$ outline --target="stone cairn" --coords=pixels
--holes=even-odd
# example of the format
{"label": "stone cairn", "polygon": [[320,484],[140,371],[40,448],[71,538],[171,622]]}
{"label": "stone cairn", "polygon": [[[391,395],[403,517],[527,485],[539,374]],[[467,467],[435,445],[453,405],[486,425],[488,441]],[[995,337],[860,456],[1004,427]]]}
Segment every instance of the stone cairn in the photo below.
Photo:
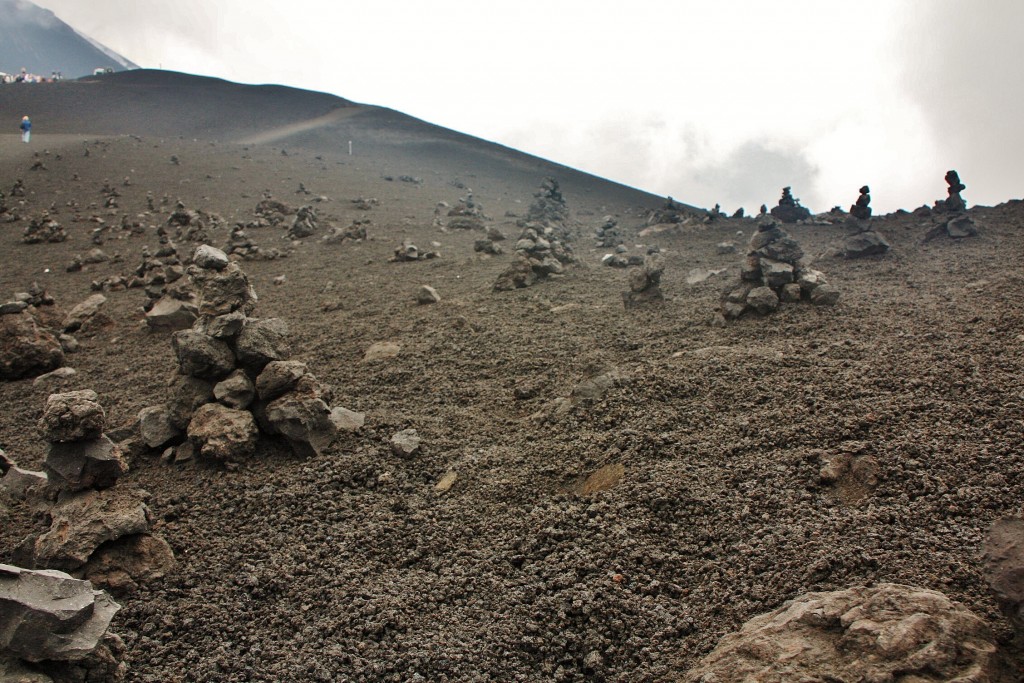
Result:
{"label": "stone cairn", "polygon": [[528,287],[553,275],[563,275],[565,266],[576,262],[570,244],[571,234],[566,224],[568,217],[568,209],[556,179],[547,176],[534,196],[526,218],[517,222],[523,230],[515,245],[516,259],[498,278],[493,289],[500,291]]}
{"label": "stone cairn", "polygon": [[233,464],[253,456],[260,435],[281,437],[301,456],[319,455],[333,440],[339,429],[353,429],[362,424],[362,416],[340,407],[330,408],[333,392],[308,371],[304,363],[290,360],[287,323],[283,320],[250,317],[258,299],[243,270],[219,250],[204,244],[195,251],[188,273],[199,293],[198,318],[191,328],[173,333],[172,344],[180,369],[170,383],[170,398],[166,403],[141,410],[139,417],[139,435],[149,449],[166,448],[164,457],[182,462],[192,459],[195,453],[212,461]]}
{"label": "stone cairn", "polygon": [[629,276],[629,282],[630,290],[622,294],[625,309],[638,308],[647,305],[663,303],[664,298],[660,288],[661,277],[664,269],[664,260],[659,251],[654,250],[645,257],[642,266],[631,270]]}
{"label": "stone cairn", "polygon": [[448,229],[477,230],[482,231],[486,230],[485,221],[490,220],[484,213],[482,205],[474,197],[472,191],[468,191],[466,197],[460,197],[457,204],[447,212],[448,220],[444,227]]}
{"label": "stone cairn", "polygon": [[318,218],[315,209],[309,205],[305,205],[298,209],[290,227],[287,232],[286,237],[292,240],[300,239],[314,235],[319,227]]}
{"label": "stone cairn", "polygon": [[609,215],[604,217],[601,225],[596,228],[594,236],[596,242],[596,246],[600,248],[609,248],[614,249],[624,244],[624,239],[618,229],[618,221],[613,217]]}
{"label": "stone cairn", "polygon": [[420,249],[411,240],[404,240],[400,246],[395,248],[393,256],[388,260],[391,262],[404,262],[430,260],[439,257],[440,253],[436,251],[424,250]]}
{"label": "stone cairn", "polygon": [[242,224],[236,224],[229,234],[228,241],[223,250],[232,258],[245,261],[266,260],[273,260],[288,257],[288,251],[275,248],[264,249],[257,245],[251,238]]}
{"label": "stone cairn", "polygon": [[48,211],[44,210],[41,216],[36,218],[31,219],[29,224],[23,232],[22,242],[26,244],[51,243],[57,243],[66,241],[67,234],[63,227],[56,221],[52,219]]}
{"label": "stone cairn", "polygon": [[211,239],[211,232],[224,226],[224,221],[219,215],[188,209],[179,199],[164,225],[156,230],[162,244],[169,243],[171,236],[169,229],[174,229],[174,240],[181,241],[208,243]]}
{"label": "stone cairn", "polygon": [[82,390],[49,395],[37,429],[49,445],[42,472],[31,472],[19,469],[12,462],[0,485],[21,498],[54,503],[47,511],[51,522],[48,532],[29,535],[13,553],[19,564],[31,568],[55,569],[86,578],[115,592],[135,589],[139,584],[161,578],[175,566],[173,553],[167,543],[151,533],[151,517],[142,491],[114,486],[129,469],[121,448],[104,433],[106,418],[95,391]]}
{"label": "stone cairn", "polygon": [[650,213],[647,218],[646,222],[647,226],[661,224],[676,224],[685,222],[690,215],[685,206],[676,201],[670,196],[668,196],[663,206],[659,209]]}
{"label": "stone cairn", "polygon": [[937,237],[946,236],[955,239],[959,239],[978,235],[978,225],[967,213],[967,204],[960,194],[966,187],[960,180],[958,173],[954,170],[949,170],[944,177],[948,187],[948,197],[944,200],[936,200],[932,214],[939,214],[934,218],[939,222],[925,235],[925,242]]}
{"label": "stone cairn", "polygon": [[355,242],[365,241],[367,238],[367,228],[373,223],[368,219],[354,219],[349,227],[343,228],[336,226],[331,226],[326,234],[321,237],[321,242],[331,244],[338,243],[342,243],[347,240]]}
{"label": "stone cairn", "polygon": [[804,253],[798,244],[771,218],[764,219],[749,241],[747,258],[741,269],[740,281],[727,287],[722,294],[721,313],[727,319],[735,319],[750,311],[763,315],[776,310],[781,302],[795,302],[805,299],[817,305],[831,305],[837,303],[839,296],[839,290],[826,282],[823,273],[803,266],[802,260]]}
{"label": "stone cairn", "polygon": [[866,185],[859,189],[860,194],[855,204],[850,207],[849,216],[845,224],[847,233],[838,251],[839,256],[850,259],[886,253],[891,247],[882,235],[875,230],[871,221],[872,210],[870,206],[870,188]]}
{"label": "stone cairn", "polygon": [[809,219],[811,216],[810,210],[800,205],[799,199],[793,197],[790,186],[783,188],[781,197],[777,206],[771,209],[770,214],[778,220],[784,223],[795,223],[799,221]]}

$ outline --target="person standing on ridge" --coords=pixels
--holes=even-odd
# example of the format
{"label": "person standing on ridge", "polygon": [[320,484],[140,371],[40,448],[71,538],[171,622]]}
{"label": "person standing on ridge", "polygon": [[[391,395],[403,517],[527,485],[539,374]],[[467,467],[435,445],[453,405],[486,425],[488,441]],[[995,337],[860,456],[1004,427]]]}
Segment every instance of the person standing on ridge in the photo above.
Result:
{"label": "person standing on ridge", "polygon": [[20,127],[22,131],[22,141],[27,144],[30,140],[32,123],[27,115],[22,118],[21,122]]}

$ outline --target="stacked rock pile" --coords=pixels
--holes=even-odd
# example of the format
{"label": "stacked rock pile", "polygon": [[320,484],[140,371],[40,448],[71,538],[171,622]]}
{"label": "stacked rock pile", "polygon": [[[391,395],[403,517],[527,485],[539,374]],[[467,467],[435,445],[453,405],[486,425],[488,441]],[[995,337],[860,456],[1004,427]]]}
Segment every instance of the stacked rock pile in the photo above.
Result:
{"label": "stacked rock pile", "polygon": [[874,227],[871,221],[872,210],[870,206],[870,188],[866,185],[859,189],[860,194],[855,204],[850,207],[850,215],[845,223],[847,233],[838,251],[840,256],[850,259],[886,253],[890,249],[890,245],[885,239]]}
{"label": "stacked rock pile", "polygon": [[342,228],[335,226],[330,227],[327,233],[321,237],[321,241],[325,243],[341,243],[347,240],[358,242],[363,241],[367,239],[367,227],[372,224],[369,219],[355,219],[348,228]]}
{"label": "stacked rock pile", "polygon": [[57,243],[66,241],[67,234],[63,227],[56,221],[52,219],[48,211],[44,210],[41,216],[31,219],[29,225],[23,230],[22,242],[26,244],[51,243]]}
{"label": "stacked rock pile", "polygon": [[211,231],[223,227],[224,221],[220,216],[200,211],[187,209],[183,203],[179,200],[166,222],[166,226],[158,229],[157,234],[162,238],[169,238],[168,229],[174,229],[174,239],[178,241],[200,242],[205,243],[209,242],[211,238]]}
{"label": "stacked rock pile", "polygon": [[795,223],[802,220],[806,220],[810,218],[811,214],[810,210],[800,205],[799,199],[793,197],[790,186],[783,188],[781,196],[777,206],[771,209],[770,214],[783,223]]}
{"label": "stacked rock pile", "polygon": [[664,267],[664,260],[660,253],[656,251],[645,256],[642,267],[631,270],[629,278],[630,291],[622,293],[625,309],[636,308],[646,305],[660,303],[665,299],[659,287]]}
{"label": "stacked rock pile", "polygon": [[668,195],[664,204],[661,208],[650,213],[647,218],[646,225],[669,224],[676,224],[684,222],[688,218],[688,213],[685,207]]}
{"label": "stacked rock pile", "polygon": [[570,244],[571,234],[565,223],[568,219],[568,209],[556,179],[547,176],[543,181],[528,211],[526,218],[517,222],[522,231],[515,245],[516,259],[498,278],[494,285],[494,290],[503,291],[530,286],[553,275],[562,275],[566,266],[576,261]]}
{"label": "stacked rock pile", "polygon": [[781,302],[795,302],[805,299],[817,305],[831,305],[837,302],[839,297],[838,289],[827,283],[822,272],[805,267],[802,262],[804,252],[796,242],[771,218],[764,220],[750,239],[747,257],[741,269],[741,281],[726,288],[722,295],[721,312],[726,319],[733,319],[751,311],[764,315],[776,310]]}
{"label": "stacked rock pile", "polygon": [[391,262],[404,262],[428,260],[439,257],[440,253],[436,251],[426,250],[419,249],[411,240],[404,240],[400,246],[395,248],[393,256],[388,260]]}
{"label": "stacked rock pile", "polygon": [[448,220],[445,227],[449,229],[478,230],[486,230],[485,221],[490,219],[484,214],[482,205],[474,197],[470,190],[465,197],[460,197],[457,204],[448,211]]}
{"label": "stacked rock pile", "polygon": [[605,216],[601,225],[595,231],[596,246],[603,248],[615,248],[624,244],[624,239],[618,230],[618,221],[611,216]]}
{"label": "stacked rock pile", "polygon": [[199,293],[198,318],[191,328],[174,333],[171,343],[179,365],[179,373],[171,380],[171,397],[166,403],[141,410],[138,426],[141,438],[149,448],[172,447],[166,453],[180,461],[191,459],[195,453],[215,461],[234,463],[253,455],[260,435],[281,435],[296,453],[303,455],[319,454],[333,439],[341,427],[352,424],[354,413],[343,408],[331,408],[332,390],[318,381],[301,362],[288,360],[291,353],[287,324],[283,320],[250,317],[258,299],[243,270],[219,250],[204,244],[196,250],[188,273]]}
{"label": "stacked rock pile", "polygon": [[311,205],[306,205],[299,208],[291,225],[287,232],[287,237],[292,240],[305,238],[314,235],[318,228],[318,218],[315,210]]}
{"label": "stacked rock pile", "polygon": [[95,392],[83,390],[49,395],[38,428],[48,447],[42,473],[20,472],[21,476],[35,475],[40,482],[48,500],[56,501],[48,512],[51,521],[49,531],[31,535],[14,551],[17,560],[22,566],[71,572],[116,591],[134,588],[137,584],[162,577],[174,567],[173,553],[166,542],[151,533],[151,517],[144,500],[145,492],[114,486],[129,469],[120,447],[104,434],[107,419]]}
{"label": "stacked rock pile", "polygon": [[[942,236],[947,236],[954,239],[960,239],[978,235],[978,224],[968,215],[966,202],[962,197],[961,193],[966,187],[960,180],[958,173],[954,170],[949,170],[944,177],[948,187],[947,191],[948,197],[944,200],[936,200],[934,208],[935,219],[939,221],[925,236],[925,241]],[[949,218],[944,214],[953,214]]]}
{"label": "stacked rock pile", "polygon": [[234,258],[246,261],[261,260],[272,260],[288,257],[288,251],[276,248],[263,249],[253,242],[242,224],[236,224],[229,234],[228,241],[224,249],[225,253]]}

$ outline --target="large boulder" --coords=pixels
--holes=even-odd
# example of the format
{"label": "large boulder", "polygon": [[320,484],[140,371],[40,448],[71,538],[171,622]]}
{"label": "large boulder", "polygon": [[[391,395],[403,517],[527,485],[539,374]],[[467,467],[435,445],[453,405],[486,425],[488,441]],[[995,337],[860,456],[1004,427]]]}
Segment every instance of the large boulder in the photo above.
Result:
{"label": "large boulder", "polygon": [[172,347],[178,359],[181,373],[190,376],[211,379],[219,379],[231,373],[235,367],[235,357],[227,343],[192,329],[178,331],[172,335]]}
{"label": "large boulder", "polygon": [[254,454],[259,432],[252,414],[248,411],[232,409],[218,403],[208,403],[196,410],[188,427],[188,437],[198,445],[200,454],[208,458],[219,461],[234,462],[245,459]]}
{"label": "large boulder", "polygon": [[90,582],[76,579],[60,571],[24,569],[0,563],[0,649],[29,662],[81,660],[94,652],[99,645],[113,617],[120,608],[105,592],[94,590]]}
{"label": "large boulder", "polygon": [[115,487],[101,491],[88,490],[63,497],[50,511],[52,522],[49,530],[37,537],[28,539],[22,550],[29,553],[33,565],[71,571],[77,569],[86,563],[95,550],[105,543],[124,537],[147,532],[150,527],[149,511],[142,499],[141,492]]}
{"label": "large boulder", "polygon": [[112,440],[105,436],[84,441],[50,444],[43,467],[51,486],[68,491],[76,491],[91,488],[109,488],[128,471],[128,466],[123,457],[120,449]]}
{"label": "large boulder", "polygon": [[50,395],[47,399],[42,416],[38,422],[37,427],[42,437],[50,443],[69,442],[96,439],[102,434],[106,424],[104,411],[98,400],[97,394],[91,390],[80,390]]}
{"label": "large boulder", "polygon": [[51,371],[62,366],[65,360],[63,349],[57,337],[40,327],[28,312],[0,315],[0,379],[15,380],[38,375]]}
{"label": "large boulder", "polygon": [[692,683],[779,683],[793,681],[913,681],[919,683],[954,681],[985,681],[989,683],[1009,683],[1013,679],[998,656],[995,638],[983,620],[937,591],[886,583],[827,593],[810,593],[788,602],[772,612],[751,619],[737,632],[728,635],[682,680]]}

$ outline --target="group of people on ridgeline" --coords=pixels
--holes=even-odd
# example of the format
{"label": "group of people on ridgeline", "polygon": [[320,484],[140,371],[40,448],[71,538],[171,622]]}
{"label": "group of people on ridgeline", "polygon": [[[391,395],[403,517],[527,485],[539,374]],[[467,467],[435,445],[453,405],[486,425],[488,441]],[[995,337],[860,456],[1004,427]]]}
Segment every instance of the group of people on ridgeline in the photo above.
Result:
{"label": "group of people on ridgeline", "polygon": [[18,74],[9,74],[0,72],[0,84],[9,83],[37,83],[56,82],[62,80],[62,74],[58,71],[53,71],[49,78],[39,75],[27,72],[26,68],[22,68]]}

